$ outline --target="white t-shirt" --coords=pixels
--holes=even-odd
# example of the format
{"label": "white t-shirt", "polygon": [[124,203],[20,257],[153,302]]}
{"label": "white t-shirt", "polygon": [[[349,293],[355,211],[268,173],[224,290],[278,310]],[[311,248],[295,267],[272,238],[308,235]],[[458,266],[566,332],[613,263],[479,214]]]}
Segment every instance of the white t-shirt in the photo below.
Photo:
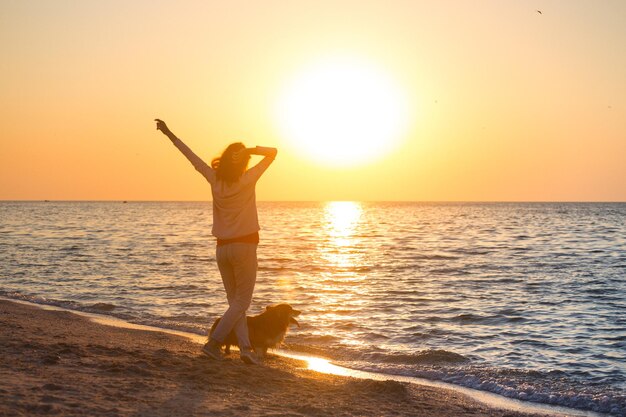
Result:
{"label": "white t-shirt", "polygon": [[255,166],[245,171],[237,182],[230,184],[217,180],[215,170],[196,155],[179,139],[173,141],[174,145],[182,152],[193,165],[195,169],[203,175],[211,185],[213,200],[213,221],[212,234],[220,239],[232,239],[252,234],[260,230],[257,213],[255,191],[256,182],[275,159],[266,156]]}

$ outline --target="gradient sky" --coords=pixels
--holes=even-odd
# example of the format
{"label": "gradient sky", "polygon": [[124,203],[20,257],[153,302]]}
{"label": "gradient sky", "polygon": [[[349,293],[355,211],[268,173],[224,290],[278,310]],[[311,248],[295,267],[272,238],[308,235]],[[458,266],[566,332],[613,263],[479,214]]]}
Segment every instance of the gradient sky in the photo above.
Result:
{"label": "gradient sky", "polygon": [[[208,184],[154,127],[153,118],[160,117],[197,153],[208,161],[232,141],[279,147],[279,157],[257,187],[258,200],[626,201],[626,2],[622,0],[556,1],[306,1],[44,1],[0,0],[0,108],[2,120],[0,139],[0,199],[141,200],[210,200]],[[314,162],[295,152],[279,132],[273,112],[278,93],[287,80],[317,60],[340,55],[357,56],[380,66],[403,88],[412,103],[410,125],[396,150],[375,162],[343,169]]]}

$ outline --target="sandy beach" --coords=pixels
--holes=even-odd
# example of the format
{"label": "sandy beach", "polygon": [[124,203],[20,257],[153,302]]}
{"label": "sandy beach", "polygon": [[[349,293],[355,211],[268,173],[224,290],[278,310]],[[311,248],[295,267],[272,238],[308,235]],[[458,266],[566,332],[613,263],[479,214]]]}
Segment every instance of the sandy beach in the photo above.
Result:
{"label": "sandy beach", "polygon": [[526,414],[490,409],[457,392],[390,381],[384,382],[326,375],[304,369],[302,362],[273,355],[268,356],[263,366],[246,366],[235,356],[223,362],[212,361],[200,354],[199,345],[186,338],[164,333],[120,328],[97,324],[85,318],[67,311],[52,311],[0,300],[0,416],[58,415],[63,416],[239,416],[324,416],[328,415],[349,416],[521,416]]}

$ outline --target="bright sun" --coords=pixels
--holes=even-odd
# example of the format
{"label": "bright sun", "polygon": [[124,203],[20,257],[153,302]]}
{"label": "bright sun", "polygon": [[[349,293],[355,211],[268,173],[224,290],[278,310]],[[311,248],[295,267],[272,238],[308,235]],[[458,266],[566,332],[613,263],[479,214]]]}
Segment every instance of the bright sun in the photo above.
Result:
{"label": "bright sun", "polygon": [[283,136],[310,159],[336,166],[349,166],[373,160],[391,151],[399,141],[407,127],[408,111],[404,94],[385,73],[370,63],[352,59],[334,59],[324,61],[311,66],[288,82],[279,98],[276,110],[276,116]]}

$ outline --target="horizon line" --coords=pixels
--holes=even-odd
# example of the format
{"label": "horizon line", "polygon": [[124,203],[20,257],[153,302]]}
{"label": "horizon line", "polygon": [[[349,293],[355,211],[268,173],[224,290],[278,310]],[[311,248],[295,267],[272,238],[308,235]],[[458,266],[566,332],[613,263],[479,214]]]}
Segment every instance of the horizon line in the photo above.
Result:
{"label": "horizon line", "polygon": [[[626,200],[354,200],[329,199],[325,200],[257,200],[257,203],[317,203],[340,202],[381,203],[477,203],[626,203]],[[189,203],[209,203],[213,200],[160,200],[106,199],[0,199],[0,203],[7,202],[99,202],[144,203],[172,202]]]}

